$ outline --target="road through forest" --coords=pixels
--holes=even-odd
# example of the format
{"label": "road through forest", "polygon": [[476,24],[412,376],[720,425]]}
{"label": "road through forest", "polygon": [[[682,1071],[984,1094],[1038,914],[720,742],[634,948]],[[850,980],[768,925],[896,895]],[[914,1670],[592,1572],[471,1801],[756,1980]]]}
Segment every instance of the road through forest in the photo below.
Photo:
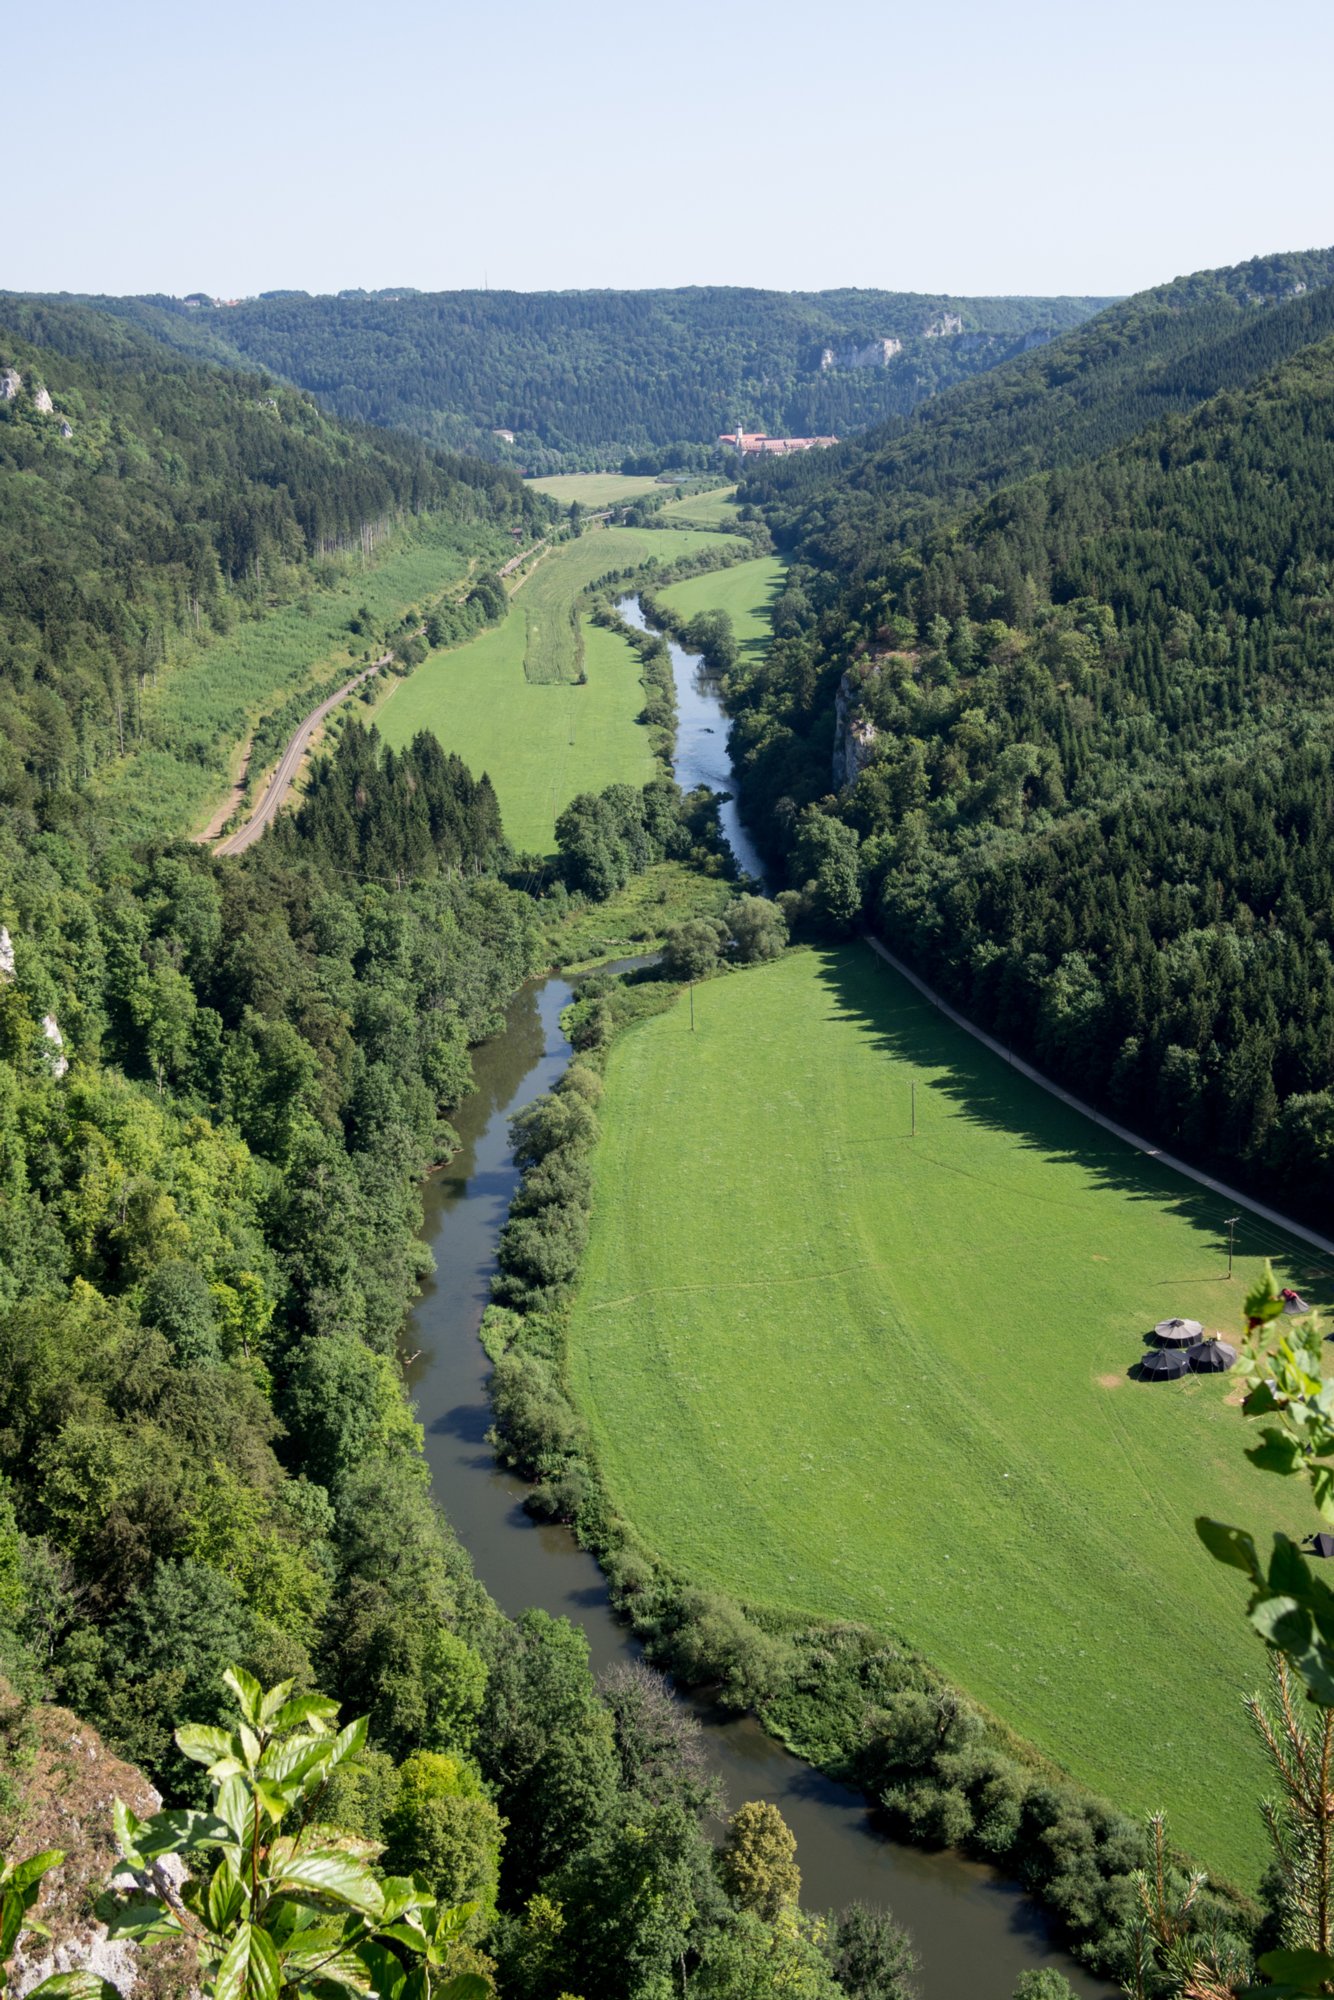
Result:
{"label": "road through forest", "polygon": [[235,855],[244,851],[257,840],[276,815],[291,788],[307,748],[316,730],[330,712],[352,692],[390,662],[393,654],[386,652],[308,714],[293,733],[258,805],[242,826],[218,844],[214,851],[220,855]]}
{"label": "road through forest", "polygon": [[[289,793],[314,733],[332,710],[369,678],[392,661],[392,652],[388,651],[356,675],[303,719],[291,737],[258,805],[242,826],[216,845],[214,853],[230,856],[241,853],[254,843],[273,820]],[[544,546],[547,536],[539,542],[519,552],[501,567],[498,573],[504,579]],[[211,828],[198,838],[205,843],[213,837]]]}

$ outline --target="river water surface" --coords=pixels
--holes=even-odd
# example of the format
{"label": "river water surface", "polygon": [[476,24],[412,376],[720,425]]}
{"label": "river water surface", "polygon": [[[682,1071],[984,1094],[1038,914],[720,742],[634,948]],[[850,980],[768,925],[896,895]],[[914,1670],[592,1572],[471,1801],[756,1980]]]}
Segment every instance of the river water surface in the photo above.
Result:
{"label": "river water surface", "polygon": [[[633,1637],[614,1615],[601,1571],[565,1528],[536,1524],[523,1512],[524,1484],[498,1468],[488,1446],[487,1363],[477,1335],[494,1265],[495,1243],[518,1179],[508,1141],[508,1118],[557,1080],[571,1053],[558,1021],[572,991],[563,979],[551,977],[526,987],[508,1008],[505,1031],[474,1054],[476,1089],[454,1116],[461,1150],[426,1186],[424,1234],[439,1267],[414,1308],[407,1338],[408,1377],[424,1429],[433,1490],[495,1600],[512,1615],[534,1605],[577,1622],[588,1636],[595,1672],[639,1653]],[[758,1798],[776,1803],[797,1838],[803,1902],[811,1909],[838,1908],[855,1899],[890,1909],[911,1930],[921,1959],[923,2000],[1008,2000],[1021,1970],[1050,1963],[1063,1971],[1083,2000],[1099,2000],[1108,1992],[1050,1945],[1043,1913],[995,1872],[953,1853],[933,1854],[886,1840],[872,1830],[863,1800],[789,1755],[750,1719],[721,1719],[704,1702],[693,1702],[730,1807]],[[683,786],[729,787],[725,715],[701,663],[672,642],[680,724],[676,775]],[[722,808],[723,829],[746,872],[761,875],[760,859],[730,802]]]}

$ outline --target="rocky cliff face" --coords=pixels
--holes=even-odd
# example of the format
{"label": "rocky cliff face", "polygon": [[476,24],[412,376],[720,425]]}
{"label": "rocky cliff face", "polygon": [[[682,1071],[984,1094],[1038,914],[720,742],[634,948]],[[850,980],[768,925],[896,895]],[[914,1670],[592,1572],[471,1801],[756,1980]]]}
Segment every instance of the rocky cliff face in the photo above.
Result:
{"label": "rocky cliff face", "polygon": [[[142,1818],[160,1809],[162,1800],[140,1771],[111,1754],[96,1731],[62,1708],[22,1702],[0,1684],[0,1796],[0,1845],[7,1853],[27,1855],[54,1848],[65,1851],[66,1862],[47,1876],[35,1915],[51,1934],[47,1939],[27,1937],[12,1958],[11,2000],[20,2000],[51,1973],[90,1970],[137,2000],[181,2000],[197,1992],[198,1975],[192,1949],[181,1940],[145,1949],[111,1939],[90,1911],[106,1885],[117,1859],[112,1820],[113,1803],[118,1797]],[[178,1884],[184,1871],[172,1856],[172,1880]]]}
{"label": "rocky cliff face", "polygon": [[886,367],[903,349],[903,341],[887,336],[862,345],[850,340],[841,343],[836,347],[826,346],[821,352],[820,369],[825,372],[837,368],[863,369],[867,368]]}
{"label": "rocky cliff face", "polygon": [[854,784],[873,756],[878,734],[874,724],[859,713],[861,683],[854,684],[845,673],[837,691],[833,761],[833,780],[835,789],[840,791]]}

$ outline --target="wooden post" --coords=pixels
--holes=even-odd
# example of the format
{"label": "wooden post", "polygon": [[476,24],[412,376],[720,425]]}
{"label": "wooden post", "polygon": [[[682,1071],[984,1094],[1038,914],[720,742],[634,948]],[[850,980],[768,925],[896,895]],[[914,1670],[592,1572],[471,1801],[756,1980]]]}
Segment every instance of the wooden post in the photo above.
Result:
{"label": "wooden post", "polygon": [[695,1030],[693,995],[693,982],[689,984],[690,1008],[690,1030],[693,1034]]}
{"label": "wooden post", "polygon": [[1227,1218],[1229,1233],[1227,1279],[1231,1280],[1233,1276],[1234,1234],[1236,1224],[1241,1218],[1236,1215]]}
{"label": "wooden post", "polygon": [[911,1136],[915,1138],[916,1132],[915,1089],[915,1081],[910,1083],[911,1103]]}

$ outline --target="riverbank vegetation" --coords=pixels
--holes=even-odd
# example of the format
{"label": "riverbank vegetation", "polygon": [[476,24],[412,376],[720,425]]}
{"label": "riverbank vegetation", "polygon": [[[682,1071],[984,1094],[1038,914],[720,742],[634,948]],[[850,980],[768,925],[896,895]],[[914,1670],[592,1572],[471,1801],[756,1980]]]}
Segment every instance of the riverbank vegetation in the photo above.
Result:
{"label": "riverbank vegetation", "polygon": [[[783,590],[786,568],[779,557],[763,556],[737,564],[726,572],[689,578],[653,590],[651,601],[653,622],[673,632],[689,650],[705,653],[712,671],[727,673],[742,663],[761,660],[773,637],[772,618],[774,605]],[[721,657],[707,655],[708,626],[693,629],[695,620],[721,617],[727,621],[726,635],[731,644]]]}

